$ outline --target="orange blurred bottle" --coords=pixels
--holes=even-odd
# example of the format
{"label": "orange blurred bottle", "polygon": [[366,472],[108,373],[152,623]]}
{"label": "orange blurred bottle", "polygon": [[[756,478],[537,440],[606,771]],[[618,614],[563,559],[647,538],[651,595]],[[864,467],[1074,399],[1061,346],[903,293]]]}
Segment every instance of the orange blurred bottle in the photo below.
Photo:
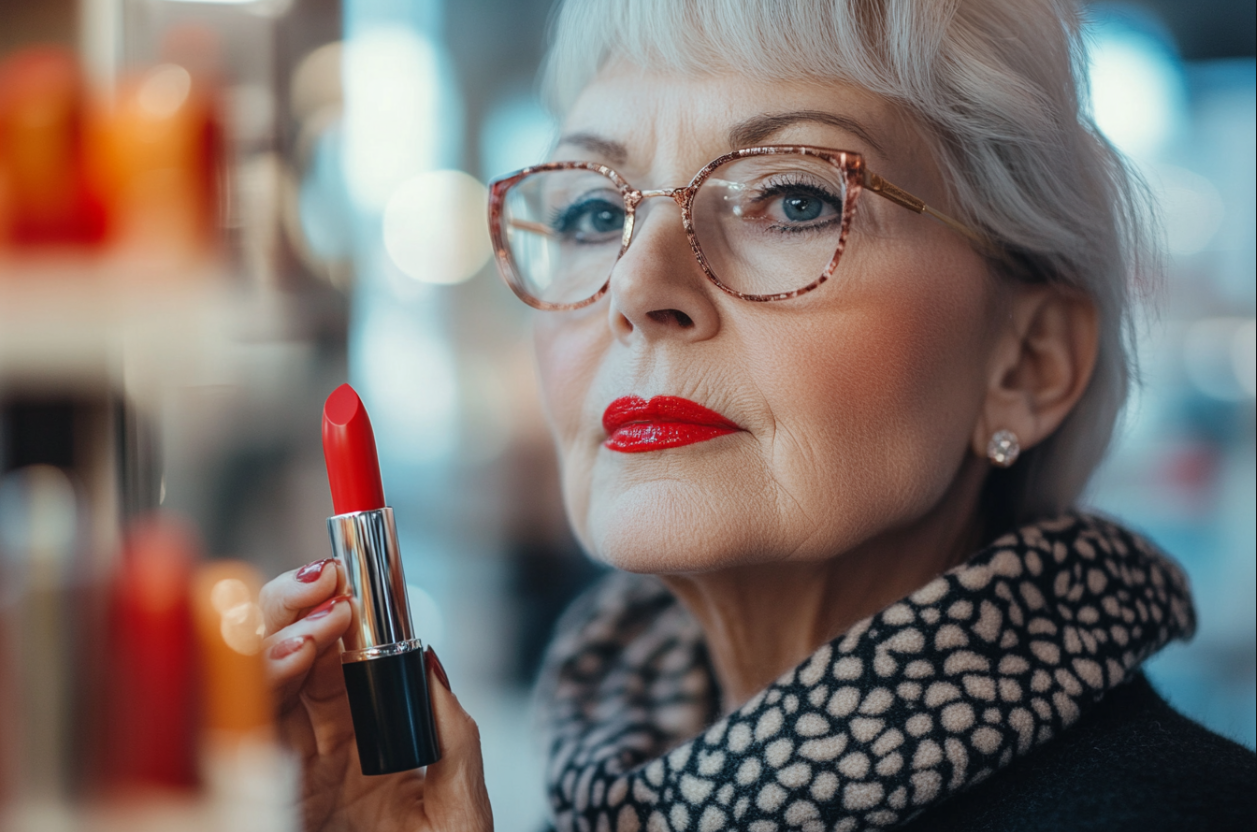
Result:
{"label": "orange blurred bottle", "polygon": [[262,580],[255,567],[239,561],[219,561],[202,565],[194,578],[192,595],[201,665],[203,715],[202,760],[213,828],[225,832],[295,832],[299,771],[296,760],[278,744],[274,723],[274,702],[265,677],[262,652],[265,629],[258,598]]}
{"label": "orange blurred bottle", "polygon": [[218,169],[221,141],[211,96],[200,81],[181,65],[161,64],[123,82],[112,107],[97,111],[91,121],[88,162],[90,178],[104,197],[108,212],[110,241],[140,255],[164,259],[197,257],[213,247],[217,231]]}

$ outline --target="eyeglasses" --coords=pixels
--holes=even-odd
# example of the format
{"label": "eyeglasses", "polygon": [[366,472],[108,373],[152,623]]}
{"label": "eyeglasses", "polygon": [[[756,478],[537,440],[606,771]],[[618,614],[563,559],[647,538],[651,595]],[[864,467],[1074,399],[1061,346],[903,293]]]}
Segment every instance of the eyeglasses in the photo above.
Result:
{"label": "eyeglasses", "polygon": [[805,146],[764,146],[738,150],[721,156],[704,166],[685,188],[636,190],[615,170],[595,162],[552,162],[530,167],[491,182],[489,209],[491,232],[499,268],[507,284],[526,303],[540,310],[570,310],[592,304],[608,291],[612,269],[631,244],[638,209],[647,198],[668,197],[679,206],[690,247],[707,277],[725,292],[748,301],[763,302],[791,299],[814,289],[832,276],[844,251],[860,193],[866,189],[916,213],[926,213],[983,246],[990,246],[982,235],[869,170],[858,153]]}

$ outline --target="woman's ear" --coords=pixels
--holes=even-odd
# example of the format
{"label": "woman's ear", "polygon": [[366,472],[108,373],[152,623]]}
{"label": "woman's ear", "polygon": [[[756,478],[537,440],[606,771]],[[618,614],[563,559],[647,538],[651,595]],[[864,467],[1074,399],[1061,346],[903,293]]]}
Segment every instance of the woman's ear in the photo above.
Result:
{"label": "woman's ear", "polygon": [[1094,368],[1098,346],[1098,314],[1093,300],[1081,292],[1060,286],[1018,286],[1008,303],[1006,323],[993,348],[985,403],[971,443],[975,454],[986,457],[988,441],[997,430],[1008,430],[1014,432],[1023,451],[1045,440],[1063,421],[1086,389]]}

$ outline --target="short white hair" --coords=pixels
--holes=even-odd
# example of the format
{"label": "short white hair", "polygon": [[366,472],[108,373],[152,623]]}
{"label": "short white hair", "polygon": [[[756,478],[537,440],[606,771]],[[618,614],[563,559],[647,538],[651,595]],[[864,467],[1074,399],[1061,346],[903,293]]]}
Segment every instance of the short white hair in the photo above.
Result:
{"label": "short white hair", "polygon": [[734,70],[760,80],[806,79],[854,84],[888,100],[916,118],[932,143],[955,215],[997,240],[1013,256],[998,268],[1014,279],[1068,285],[1089,294],[1099,311],[1098,362],[1086,391],[1059,429],[1006,471],[994,471],[987,490],[1002,521],[1019,522],[1057,513],[1074,504],[1107,449],[1132,377],[1131,289],[1135,275],[1149,276],[1157,270],[1146,190],[1120,154],[1101,136],[1091,116],[1085,81],[1086,60],[1081,11],[1072,0],[564,0],[556,15],[543,80],[546,102],[560,118],[603,66],[619,57],[652,68],[695,74]]}

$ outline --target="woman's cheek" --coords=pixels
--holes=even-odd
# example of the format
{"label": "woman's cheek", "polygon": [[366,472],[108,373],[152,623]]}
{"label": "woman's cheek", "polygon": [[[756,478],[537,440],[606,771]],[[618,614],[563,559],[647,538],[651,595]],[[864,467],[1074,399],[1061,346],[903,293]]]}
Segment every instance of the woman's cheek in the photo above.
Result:
{"label": "woman's cheek", "polygon": [[534,328],[534,340],[545,411],[561,450],[580,433],[582,413],[596,369],[596,350],[587,327],[574,327],[571,322],[561,320],[560,316],[577,313],[539,313]]}
{"label": "woman's cheek", "polygon": [[[941,496],[965,452],[981,397],[984,360],[981,337],[982,323],[975,311],[983,308],[982,283],[971,275],[903,268],[897,273],[911,277],[914,291],[850,293],[836,318],[825,323],[826,334],[792,327],[787,353],[814,355],[801,373],[773,377],[772,397],[788,406],[797,426],[784,437],[811,436],[806,459],[793,447],[779,448],[778,461],[796,460],[798,472],[777,472],[794,493],[817,494],[820,502],[845,507],[834,518],[837,539],[873,533],[866,523],[896,522],[924,511]],[[816,343],[827,343],[827,349],[817,350]]]}
{"label": "woman's cheek", "polygon": [[590,390],[609,342],[598,330],[597,324],[606,329],[605,308],[602,315],[587,314],[590,310],[556,313],[540,313],[534,327],[534,341],[544,408],[558,450],[562,488],[566,512],[578,539],[587,548],[586,522],[593,471],[601,438],[591,415]]}

